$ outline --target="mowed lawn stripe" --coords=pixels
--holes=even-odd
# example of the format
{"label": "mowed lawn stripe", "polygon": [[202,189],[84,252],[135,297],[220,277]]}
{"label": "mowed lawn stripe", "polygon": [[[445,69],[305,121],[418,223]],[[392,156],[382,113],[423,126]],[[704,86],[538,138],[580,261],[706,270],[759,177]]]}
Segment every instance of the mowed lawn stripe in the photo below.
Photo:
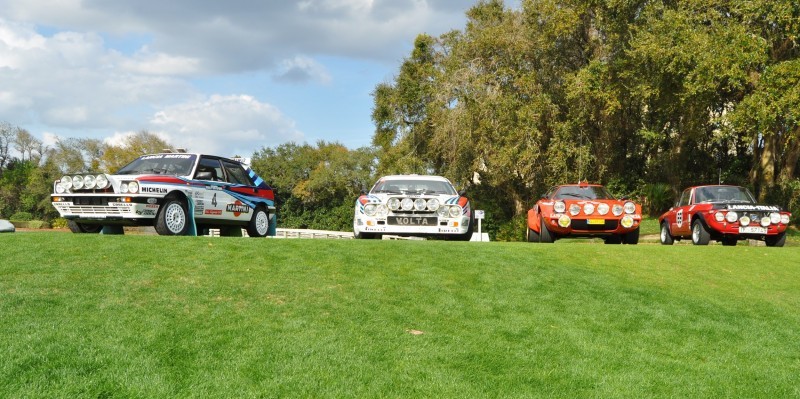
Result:
{"label": "mowed lawn stripe", "polygon": [[565,242],[556,244],[306,240],[78,235],[37,232],[1,236],[3,259],[0,274],[0,396],[7,397],[581,397],[790,397],[800,395],[795,377],[800,374],[800,275],[799,248],[661,246],[657,245],[617,246]]}

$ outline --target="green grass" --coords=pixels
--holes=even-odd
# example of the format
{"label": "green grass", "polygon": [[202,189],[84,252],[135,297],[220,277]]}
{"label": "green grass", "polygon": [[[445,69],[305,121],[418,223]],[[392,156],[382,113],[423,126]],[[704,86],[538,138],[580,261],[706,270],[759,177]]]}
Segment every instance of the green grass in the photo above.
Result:
{"label": "green grass", "polygon": [[800,248],[663,246],[659,245],[611,246],[605,245],[391,241],[274,240],[232,238],[76,235],[46,231],[0,235],[3,260],[0,271],[0,397],[115,397],[436,397],[479,398],[536,397],[800,397]]}

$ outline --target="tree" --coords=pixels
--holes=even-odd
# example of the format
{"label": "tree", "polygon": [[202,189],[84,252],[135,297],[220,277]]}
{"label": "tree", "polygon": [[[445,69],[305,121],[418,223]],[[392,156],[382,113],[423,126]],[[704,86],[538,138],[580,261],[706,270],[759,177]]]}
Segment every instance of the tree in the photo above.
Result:
{"label": "tree", "polygon": [[117,145],[113,144],[105,144],[102,148],[101,164],[100,168],[104,171],[112,173],[142,155],[161,152],[165,149],[171,148],[170,144],[156,135],[144,130],[133,134],[126,136],[122,143]]}

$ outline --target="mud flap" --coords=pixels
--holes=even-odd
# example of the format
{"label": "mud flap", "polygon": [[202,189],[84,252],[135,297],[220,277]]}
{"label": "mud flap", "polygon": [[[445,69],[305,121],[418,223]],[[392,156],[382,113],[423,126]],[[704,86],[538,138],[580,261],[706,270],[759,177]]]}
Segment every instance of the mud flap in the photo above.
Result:
{"label": "mud flap", "polygon": [[124,231],[123,226],[119,225],[103,225],[100,234],[107,235],[124,235]]}
{"label": "mud flap", "polygon": [[186,234],[188,236],[198,236],[197,231],[195,219],[195,208],[194,201],[191,195],[187,195],[188,199],[188,209],[187,222],[188,226]]}

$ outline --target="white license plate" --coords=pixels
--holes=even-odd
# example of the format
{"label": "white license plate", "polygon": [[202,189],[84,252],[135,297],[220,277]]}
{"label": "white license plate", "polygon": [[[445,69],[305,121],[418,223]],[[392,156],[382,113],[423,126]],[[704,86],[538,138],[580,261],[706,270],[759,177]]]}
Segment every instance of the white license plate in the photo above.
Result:
{"label": "white license plate", "polygon": [[750,234],[766,234],[767,232],[767,228],[763,227],[748,226],[746,227],[740,227],[739,229],[739,233]]}

